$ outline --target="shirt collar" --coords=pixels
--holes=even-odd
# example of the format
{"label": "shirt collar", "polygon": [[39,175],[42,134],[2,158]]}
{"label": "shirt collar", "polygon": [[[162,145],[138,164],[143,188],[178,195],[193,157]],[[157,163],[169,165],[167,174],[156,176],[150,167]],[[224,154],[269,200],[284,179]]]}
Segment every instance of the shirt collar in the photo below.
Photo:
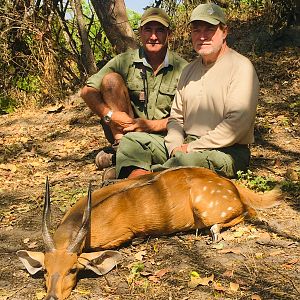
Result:
{"label": "shirt collar", "polygon": [[[136,63],[142,63],[144,66],[149,67],[151,68],[150,64],[147,61],[144,52],[143,48],[139,48],[136,52],[135,54],[134,61]],[[173,61],[174,59],[172,53],[167,49],[166,55],[164,59],[163,66],[164,67],[168,67],[169,65],[173,65]]]}

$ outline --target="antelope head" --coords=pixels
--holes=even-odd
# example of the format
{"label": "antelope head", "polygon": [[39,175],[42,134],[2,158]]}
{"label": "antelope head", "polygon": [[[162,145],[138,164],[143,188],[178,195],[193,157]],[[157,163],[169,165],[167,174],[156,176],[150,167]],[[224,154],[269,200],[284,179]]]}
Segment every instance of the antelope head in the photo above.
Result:
{"label": "antelope head", "polygon": [[[121,261],[121,255],[116,251],[109,250],[96,252],[82,253],[82,250],[85,244],[85,240],[90,227],[92,204],[91,185],[89,185],[86,207],[82,217],[81,224],[75,227],[70,226],[65,226],[61,229],[62,224],[57,228],[61,230],[56,232],[54,240],[49,232],[50,220],[50,201],[49,182],[47,177],[46,184],[46,188],[42,224],[42,234],[45,246],[45,253],[22,250],[17,251],[17,255],[28,271],[31,275],[36,274],[39,270],[44,270],[44,275],[46,284],[47,294],[45,300],[61,300],[67,298],[76,284],[79,270],[84,269],[88,269],[94,272],[98,275],[103,275],[108,272]],[[73,237],[69,241],[67,237]],[[73,217],[69,215],[69,219]]]}

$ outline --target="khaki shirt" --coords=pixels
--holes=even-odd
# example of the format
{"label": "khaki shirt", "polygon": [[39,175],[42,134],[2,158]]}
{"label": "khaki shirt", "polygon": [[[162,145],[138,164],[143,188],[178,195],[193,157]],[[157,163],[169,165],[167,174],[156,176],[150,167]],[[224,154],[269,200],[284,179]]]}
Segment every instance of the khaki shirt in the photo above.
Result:
{"label": "khaki shirt", "polygon": [[178,89],[172,107],[170,116],[167,127],[168,133],[165,139],[165,144],[170,154],[174,148],[183,144],[187,136],[193,136],[198,138],[188,143],[187,152],[195,152],[207,149],[215,149],[227,147],[237,144],[249,144],[254,142],[254,126],[259,90],[259,83],[256,72],[251,62],[245,57],[230,48],[216,62],[207,66],[202,64],[202,59],[199,57],[189,64],[183,71],[178,85]]}
{"label": "khaki shirt", "polygon": [[[169,116],[172,102],[175,95],[177,85],[182,69],[186,66],[187,62],[182,58],[172,51],[168,51],[163,64],[155,76],[152,69],[146,60],[142,48],[135,50],[130,50],[115,57],[110,61],[97,73],[91,76],[87,81],[87,86],[89,86],[100,90],[102,80],[105,75],[112,72],[115,72],[121,75],[128,89],[134,113],[136,117],[158,120]],[[145,91],[148,96],[148,100],[145,101],[146,96]],[[145,89],[144,87],[143,76],[145,79]]]}

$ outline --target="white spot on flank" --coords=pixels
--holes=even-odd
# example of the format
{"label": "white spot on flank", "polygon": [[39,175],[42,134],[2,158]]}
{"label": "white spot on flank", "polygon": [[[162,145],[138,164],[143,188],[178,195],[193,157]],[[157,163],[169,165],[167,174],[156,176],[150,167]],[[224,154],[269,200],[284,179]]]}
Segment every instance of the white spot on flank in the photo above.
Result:
{"label": "white spot on flank", "polygon": [[203,196],[202,195],[198,195],[195,200],[195,201],[193,202],[198,203],[203,199]]}
{"label": "white spot on flank", "polygon": [[232,190],[228,190],[227,189],[228,193],[232,194],[234,192]]}
{"label": "white spot on flank", "polygon": [[222,186],[224,184],[220,183],[217,183],[218,186]]}
{"label": "white spot on flank", "polygon": [[222,218],[226,216],[228,214],[226,212],[222,212],[221,215]]}
{"label": "white spot on flank", "polygon": [[206,217],[207,216],[207,212],[205,211],[201,213],[202,218],[203,217]]}
{"label": "white spot on flank", "polygon": [[229,197],[226,195],[221,196],[226,199]]}
{"label": "white spot on flank", "polygon": [[227,210],[229,211],[233,210],[233,207],[228,207]]}
{"label": "white spot on flank", "polygon": [[211,192],[209,193],[214,194],[215,192],[215,190],[211,190]]}
{"label": "white spot on flank", "polygon": [[210,208],[212,208],[214,206],[214,202],[212,201],[211,201],[208,206]]}
{"label": "white spot on flank", "polygon": [[203,191],[206,191],[207,190],[207,186],[204,186],[203,189]]}

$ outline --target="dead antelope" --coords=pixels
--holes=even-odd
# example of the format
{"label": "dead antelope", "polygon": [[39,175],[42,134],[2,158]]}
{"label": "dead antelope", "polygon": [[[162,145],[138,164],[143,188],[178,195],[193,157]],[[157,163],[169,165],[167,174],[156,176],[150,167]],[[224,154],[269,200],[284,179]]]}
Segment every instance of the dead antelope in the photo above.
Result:
{"label": "dead antelope", "polygon": [[260,195],[204,168],[181,167],[143,176],[129,180],[124,180],[91,193],[90,187],[87,197],[82,198],[67,212],[52,238],[49,232],[50,205],[49,186],[47,181],[46,188],[42,232],[46,248],[46,253],[21,250],[16,253],[29,272],[33,274],[42,269],[46,270],[45,275],[47,291],[46,300],[63,299],[68,297],[76,283],[76,276],[80,268],[87,268],[100,275],[110,271],[121,259],[119,252],[109,250],[102,252],[95,252],[83,253],[83,250],[102,250],[115,248],[137,236],[158,235],[210,227],[214,241],[218,239],[218,234],[223,227],[228,227],[239,223],[247,213],[253,216],[256,208],[266,208],[276,205],[281,193],[276,190]]}

